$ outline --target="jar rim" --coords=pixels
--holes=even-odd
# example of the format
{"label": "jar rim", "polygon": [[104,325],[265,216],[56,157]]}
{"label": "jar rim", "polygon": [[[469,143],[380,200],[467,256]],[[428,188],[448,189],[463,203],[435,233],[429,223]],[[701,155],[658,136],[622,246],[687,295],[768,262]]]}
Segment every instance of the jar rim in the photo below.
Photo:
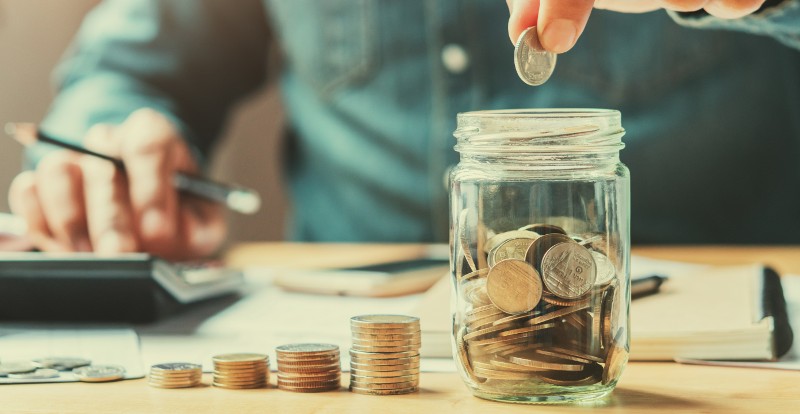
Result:
{"label": "jar rim", "polygon": [[509,109],[487,110],[460,112],[458,116],[482,117],[491,118],[507,118],[523,116],[527,115],[538,118],[590,118],[611,117],[620,116],[620,112],[617,110],[597,108],[546,108],[542,109],[532,108],[521,108],[517,109]]}

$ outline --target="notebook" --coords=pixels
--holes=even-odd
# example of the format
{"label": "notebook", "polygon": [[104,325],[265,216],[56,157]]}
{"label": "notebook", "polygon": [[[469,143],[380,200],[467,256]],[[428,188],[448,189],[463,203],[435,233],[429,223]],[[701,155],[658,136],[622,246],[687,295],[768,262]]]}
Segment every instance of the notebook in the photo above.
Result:
{"label": "notebook", "polygon": [[[662,285],[660,293],[634,300],[631,309],[631,360],[672,360],[676,358],[731,360],[774,360],[787,352],[791,347],[793,335],[789,323],[780,279],[775,272],[760,265],[705,267],[670,279]],[[415,313],[421,318],[422,340],[422,355],[426,357],[450,357],[451,314],[449,309],[450,281],[444,278],[426,294]]]}

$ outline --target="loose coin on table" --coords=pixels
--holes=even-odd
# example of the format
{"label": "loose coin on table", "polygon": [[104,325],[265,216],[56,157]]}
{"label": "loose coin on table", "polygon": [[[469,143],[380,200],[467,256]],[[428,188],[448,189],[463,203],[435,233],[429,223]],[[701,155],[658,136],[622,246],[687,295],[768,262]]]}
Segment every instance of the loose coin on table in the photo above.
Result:
{"label": "loose coin on table", "polygon": [[90,365],[73,369],[73,373],[77,379],[83,382],[105,382],[116,381],[124,378],[125,370],[123,367],[114,365]]}
{"label": "loose coin on table", "polygon": [[551,76],[555,68],[557,58],[556,54],[545,50],[539,40],[536,27],[534,26],[523,31],[519,37],[515,46],[514,57],[514,62],[517,73],[521,80],[527,84],[533,86],[543,85]]}
{"label": "loose coin on table", "polygon": [[183,362],[167,363],[152,365],[148,379],[148,384],[154,387],[163,388],[186,388],[195,386],[201,383],[202,375],[202,365]]}
{"label": "loose coin on table", "polygon": [[7,375],[11,379],[16,379],[35,380],[56,378],[60,376],[59,370],[44,368],[42,369],[37,369],[33,372],[21,373],[11,373]]}
{"label": "loose coin on table", "polygon": [[278,388],[289,391],[306,393],[332,391],[340,388],[340,382],[341,372],[339,347],[335,345],[311,343],[312,344],[293,344],[283,345],[276,348],[277,364],[277,380]]}
{"label": "loose coin on table", "polygon": [[32,362],[41,368],[45,368],[54,369],[60,371],[67,371],[76,368],[92,364],[90,360],[84,358],[72,357],[48,357],[46,358],[34,359]]}
{"label": "loose coin on table", "polygon": [[0,363],[0,377],[8,376],[10,374],[28,373],[36,370],[37,366],[29,361],[8,361],[6,362]]}

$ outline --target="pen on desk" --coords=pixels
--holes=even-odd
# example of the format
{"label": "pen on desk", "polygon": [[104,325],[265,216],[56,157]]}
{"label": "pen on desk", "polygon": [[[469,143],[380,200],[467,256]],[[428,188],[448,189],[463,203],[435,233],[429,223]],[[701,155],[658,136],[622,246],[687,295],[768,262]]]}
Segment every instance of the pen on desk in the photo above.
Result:
{"label": "pen on desk", "polygon": [[[253,214],[259,210],[261,203],[260,195],[252,189],[215,182],[199,176],[179,172],[173,176],[173,186],[180,191],[208,199],[219,203],[234,211],[245,214]],[[111,162],[118,168],[124,171],[125,167],[122,160],[105,154],[99,153],[75,144],[45,134],[33,124],[27,123],[6,123],[5,132],[26,147],[38,142],[49,144],[80,153],[104,159]]]}
{"label": "pen on desk", "polygon": [[646,277],[634,279],[631,283],[631,298],[635,299],[654,294],[658,292],[663,282],[667,280],[667,277],[656,275],[652,275]]}

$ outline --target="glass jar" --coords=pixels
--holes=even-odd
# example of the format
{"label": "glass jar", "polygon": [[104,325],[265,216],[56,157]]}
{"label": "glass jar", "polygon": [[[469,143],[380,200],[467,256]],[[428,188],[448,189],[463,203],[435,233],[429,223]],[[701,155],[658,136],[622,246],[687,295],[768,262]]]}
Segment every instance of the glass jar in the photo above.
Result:
{"label": "glass jar", "polygon": [[629,172],[619,159],[624,132],[618,110],[567,109],[479,111],[459,114],[455,134],[460,161],[451,173],[451,274],[454,288],[453,339],[454,352],[461,376],[474,395],[486,399],[517,402],[557,402],[601,397],[611,392],[628,360],[630,287],[629,268]]}

